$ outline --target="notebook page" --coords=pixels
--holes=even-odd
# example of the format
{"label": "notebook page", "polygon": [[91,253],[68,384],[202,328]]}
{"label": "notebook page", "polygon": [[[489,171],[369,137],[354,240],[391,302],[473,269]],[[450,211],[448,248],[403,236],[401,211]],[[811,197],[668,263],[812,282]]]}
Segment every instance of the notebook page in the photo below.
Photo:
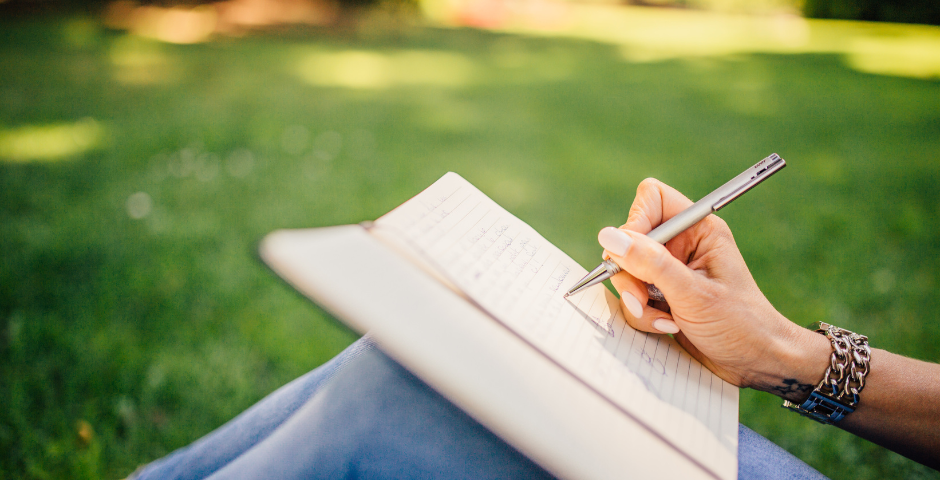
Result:
{"label": "notebook page", "polygon": [[521,221],[510,214],[457,174],[448,173],[427,189],[374,223],[386,235],[393,233],[476,304],[539,351],[720,479],[737,477],[738,389],[715,376],[687,353],[670,336],[638,332],[626,324],[618,299],[600,284],[566,299],[562,295],[587,271]]}

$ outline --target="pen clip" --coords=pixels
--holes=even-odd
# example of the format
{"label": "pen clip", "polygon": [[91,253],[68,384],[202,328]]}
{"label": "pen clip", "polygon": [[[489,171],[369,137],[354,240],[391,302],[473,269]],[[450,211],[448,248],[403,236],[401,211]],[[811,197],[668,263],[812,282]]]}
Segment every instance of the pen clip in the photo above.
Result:
{"label": "pen clip", "polygon": [[744,183],[727,195],[718,200],[712,207],[712,211],[716,212],[727,205],[740,196],[786,166],[785,161],[775,153],[769,156],[751,168],[744,174],[750,174],[750,178],[746,179]]}

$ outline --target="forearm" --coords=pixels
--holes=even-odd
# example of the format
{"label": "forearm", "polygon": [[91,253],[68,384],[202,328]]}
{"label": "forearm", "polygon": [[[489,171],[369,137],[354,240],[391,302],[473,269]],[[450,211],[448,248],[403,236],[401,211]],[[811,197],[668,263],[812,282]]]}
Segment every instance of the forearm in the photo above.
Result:
{"label": "forearm", "polygon": [[940,400],[940,365],[915,360],[878,349],[872,349],[871,368],[856,411],[837,424],[840,428],[853,433],[933,468],[940,469]]}
{"label": "forearm", "polygon": [[[597,236],[606,254],[624,270],[610,279],[621,296],[628,323],[639,331],[673,333],[678,342],[715,374],[734,385],[767,391],[802,406],[831,366],[835,374],[831,380],[843,388],[842,395],[848,397],[861,381],[865,382],[855,410],[837,422],[837,426],[932,467],[940,469],[940,366],[901,357],[881,350],[872,350],[867,377],[862,376],[867,348],[857,348],[863,340],[836,330],[830,332],[839,346],[833,366],[833,347],[828,337],[800,327],[781,315],[758,289],[726,223],[712,214],[662,246],[644,234],[693,205],[689,199],[657,180],[647,180],[639,185],[627,224],[620,229],[606,228]],[[647,284],[655,284],[669,301],[668,312],[647,304]],[[853,375],[850,381],[837,377],[841,373]],[[826,416],[826,403],[816,412]],[[810,421],[794,417],[793,422]],[[848,350],[852,357],[842,356]]]}
{"label": "forearm", "polygon": [[[869,373],[856,410],[837,423],[836,426],[933,468],[940,469],[940,376],[940,365],[915,360],[878,349],[872,349]],[[797,403],[805,401],[812,389],[819,383],[828,364],[832,348],[826,337],[805,329],[790,332],[791,338],[779,340],[781,362],[755,377],[751,386]]]}

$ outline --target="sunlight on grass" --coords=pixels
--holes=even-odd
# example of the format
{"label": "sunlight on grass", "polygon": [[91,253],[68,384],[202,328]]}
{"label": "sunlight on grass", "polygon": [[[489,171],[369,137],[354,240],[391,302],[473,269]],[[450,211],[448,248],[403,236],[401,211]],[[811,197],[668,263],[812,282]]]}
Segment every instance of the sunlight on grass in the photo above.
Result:
{"label": "sunlight on grass", "polygon": [[133,35],[126,35],[113,42],[109,54],[111,62],[114,68],[114,77],[119,83],[134,85],[148,85],[166,83],[176,79],[179,73],[176,65],[172,63],[159,42]]}
{"label": "sunlight on grass", "polygon": [[[844,21],[808,20],[791,14],[769,15],[746,15],[701,11],[619,6],[610,4],[581,4],[565,3],[564,23],[549,22],[522,9],[505,13],[495,21],[477,25],[490,30],[536,36],[577,38],[621,46],[625,61],[646,62],[695,57],[715,57],[759,53],[784,54],[832,54],[842,56],[847,66],[862,72],[919,78],[940,78],[940,27]],[[432,20],[445,25],[460,25],[463,18],[460,12],[449,11],[445,3],[435,0],[426,0],[423,10]]]}
{"label": "sunlight on grass", "polygon": [[[378,217],[448,171],[457,171],[585,264],[598,261],[597,230],[624,220],[635,185],[646,176],[658,177],[694,198],[710,191],[750,157],[778,150],[793,166],[742,204],[722,211],[757,282],[782,313],[803,323],[826,319],[877,338],[879,345],[922,360],[940,361],[937,289],[940,285],[940,161],[940,83],[857,73],[930,65],[934,27],[807,21],[795,16],[756,18],[649,9],[595,8],[596,25],[556,4],[510,25],[521,34],[405,25],[299,27],[181,47],[87,20],[6,21],[0,38],[0,194],[0,305],[0,453],[0,478],[123,478],[135,469],[213,430],[270,392],[333,356],[357,337],[265,270],[255,256],[258,239],[276,228],[328,226]],[[856,480],[930,478],[918,465],[843,433],[790,418],[768,394],[743,391],[740,420],[834,478],[851,469]],[[487,0],[525,11],[526,0]]]}
{"label": "sunlight on grass", "polygon": [[863,72],[920,78],[935,78],[940,77],[940,40],[911,35],[897,38],[857,38],[850,47],[850,51],[847,58],[848,65],[857,70]]}
{"label": "sunlight on grass", "polygon": [[383,89],[401,86],[423,86],[460,87],[469,84],[475,73],[474,65],[465,57],[456,53],[419,50],[409,50],[386,53],[363,50],[347,50],[349,51],[329,52],[321,51],[304,54],[295,69],[302,79],[311,85],[340,87],[356,89]]}
{"label": "sunlight on grass", "polygon": [[94,149],[101,145],[104,135],[104,128],[93,119],[87,118],[74,123],[65,123],[37,126],[28,126],[5,130],[0,130],[0,159],[15,162],[40,161],[53,161],[67,159]]}
{"label": "sunlight on grass", "polygon": [[171,43],[185,44],[198,43],[206,40],[216,28],[216,14],[215,9],[209,6],[200,6],[191,9],[182,7],[165,8],[153,7],[143,7],[141,15],[143,19],[139,22],[135,31],[139,35]]}
{"label": "sunlight on grass", "polygon": [[139,6],[132,1],[118,1],[110,4],[106,13],[106,22],[112,27],[125,28],[140,36],[169,43],[190,44],[206,41],[216,29],[218,19],[217,8],[212,5],[200,5],[195,7],[180,5],[164,7],[152,5]]}

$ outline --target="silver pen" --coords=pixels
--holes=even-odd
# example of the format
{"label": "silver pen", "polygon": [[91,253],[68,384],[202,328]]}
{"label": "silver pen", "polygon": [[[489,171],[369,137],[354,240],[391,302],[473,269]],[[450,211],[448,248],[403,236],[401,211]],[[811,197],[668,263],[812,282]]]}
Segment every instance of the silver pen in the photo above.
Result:
{"label": "silver pen", "polygon": [[[783,159],[774,153],[759,162],[678,214],[649,232],[647,236],[659,243],[664,244],[679,234],[697,223],[710,214],[716,212],[787,165]],[[622,270],[612,259],[607,259],[578,282],[563,296],[566,297],[608,279]],[[666,301],[656,285],[647,285],[650,298],[659,301]]]}

